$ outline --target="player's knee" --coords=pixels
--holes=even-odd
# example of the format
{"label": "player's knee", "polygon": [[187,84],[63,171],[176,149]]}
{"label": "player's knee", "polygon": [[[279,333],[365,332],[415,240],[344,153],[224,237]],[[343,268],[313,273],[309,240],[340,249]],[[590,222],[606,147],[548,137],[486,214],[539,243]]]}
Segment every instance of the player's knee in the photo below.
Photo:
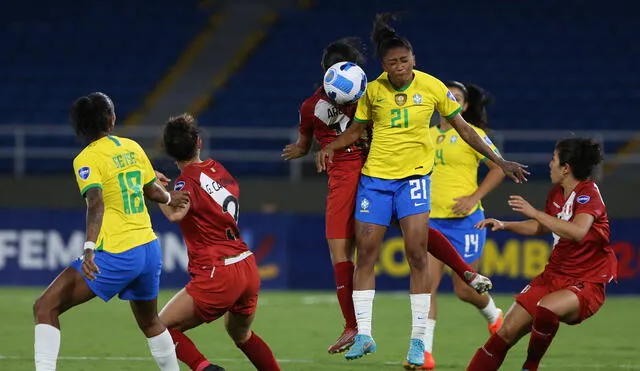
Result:
{"label": "player's knee", "polygon": [[250,328],[242,326],[242,327],[227,325],[226,328],[228,334],[237,346],[238,345],[242,344],[248,340],[251,336],[251,332]]}
{"label": "player's knee", "polygon": [[155,316],[150,318],[138,318],[138,326],[145,335],[148,338],[156,336],[162,333],[167,327],[160,321],[159,317]]}
{"label": "player's knee", "polygon": [[426,270],[428,266],[428,257],[427,250],[421,248],[419,244],[413,245],[406,244],[406,255],[407,261],[411,269]]}
{"label": "player's knee", "polygon": [[56,305],[50,300],[45,296],[41,296],[33,303],[33,314],[35,319],[41,318],[45,316],[48,316],[57,311]]}
{"label": "player's knee", "polygon": [[358,247],[357,253],[356,266],[360,268],[365,267],[373,267],[377,260],[376,248],[372,245],[366,244],[362,245]]}

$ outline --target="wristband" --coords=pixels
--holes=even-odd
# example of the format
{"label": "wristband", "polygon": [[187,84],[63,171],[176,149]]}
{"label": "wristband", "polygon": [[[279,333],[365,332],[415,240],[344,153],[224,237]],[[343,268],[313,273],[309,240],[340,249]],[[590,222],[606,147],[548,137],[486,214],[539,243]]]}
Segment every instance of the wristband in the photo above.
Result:
{"label": "wristband", "polygon": [[164,204],[169,205],[171,201],[172,200],[171,195],[169,192],[166,192],[166,194],[168,198],[167,202]]}
{"label": "wristband", "polygon": [[84,244],[84,248],[85,250],[88,249],[95,250],[96,244],[95,246],[95,242],[90,241],[86,241]]}

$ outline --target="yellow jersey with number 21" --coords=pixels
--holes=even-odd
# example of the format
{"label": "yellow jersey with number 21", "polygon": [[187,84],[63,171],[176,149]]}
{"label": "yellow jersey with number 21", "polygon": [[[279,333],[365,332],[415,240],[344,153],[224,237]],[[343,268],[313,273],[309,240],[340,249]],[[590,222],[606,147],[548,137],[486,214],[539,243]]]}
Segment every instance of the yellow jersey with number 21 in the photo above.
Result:
{"label": "yellow jersey with number 21", "polygon": [[91,143],[77,155],[73,162],[76,179],[82,196],[91,188],[97,187],[102,189],[104,208],[103,220],[98,238],[96,242],[96,249],[114,253],[119,253],[147,243],[157,238],[152,228],[150,217],[146,208],[143,191],[144,185],[155,182],[155,173],[150,161],[141,146],[133,140],[112,136],[106,136]]}
{"label": "yellow jersey with number 21", "polygon": [[354,121],[365,124],[372,123],[372,142],[367,159],[361,174],[382,179],[402,179],[416,175],[426,175],[432,171],[435,154],[435,149],[429,129],[430,120],[435,110],[445,117],[450,118],[459,113],[461,108],[447,88],[439,79],[414,69],[414,78],[407,86],[397,89],[390,83],[386,72],[370,83],[365,94],[358,102]]}

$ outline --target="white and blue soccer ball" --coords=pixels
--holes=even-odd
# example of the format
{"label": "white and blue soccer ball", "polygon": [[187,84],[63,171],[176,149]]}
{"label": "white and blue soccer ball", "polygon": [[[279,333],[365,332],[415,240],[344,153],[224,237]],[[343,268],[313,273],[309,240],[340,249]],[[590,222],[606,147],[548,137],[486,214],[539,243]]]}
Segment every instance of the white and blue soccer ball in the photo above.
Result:
{"label": "white and blue soccer ball", "polygon": [[367,85],[367,78],[365,72],[357,64],[350,62],[340,62],[331,66],[325,73],[323,86],[326,93],[334,102],[340,105],[345,105],[354,103],[365,93]]}

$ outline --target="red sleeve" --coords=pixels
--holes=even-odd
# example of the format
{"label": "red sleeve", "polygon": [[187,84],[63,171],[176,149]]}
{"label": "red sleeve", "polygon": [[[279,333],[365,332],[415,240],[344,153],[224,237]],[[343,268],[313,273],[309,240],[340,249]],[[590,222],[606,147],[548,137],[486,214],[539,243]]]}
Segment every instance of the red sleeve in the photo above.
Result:
{"label": "red sleeve", "polygon": [[307,99],[301,106],[299,112],[299,133],[306,136],[312,136],[314,127],[315,115],[315,100]]}
{"label": "red sleeve", "polygon": [[193,181],[193,180],[185,176],[181,175],[176,178],[174,185],[174,190],[181,190],[189,193],[189,198],[193,201],[198,198],[198,193],[196,189],[193,188],[197,186]]}
{"label": "red sleeve", "polygon": [[583,214],[587,214],[592,215],[596,220],[604,214],[606,209],[597,185],[594,183],[584,187],[576,192],[574,203],[574,215]]}

